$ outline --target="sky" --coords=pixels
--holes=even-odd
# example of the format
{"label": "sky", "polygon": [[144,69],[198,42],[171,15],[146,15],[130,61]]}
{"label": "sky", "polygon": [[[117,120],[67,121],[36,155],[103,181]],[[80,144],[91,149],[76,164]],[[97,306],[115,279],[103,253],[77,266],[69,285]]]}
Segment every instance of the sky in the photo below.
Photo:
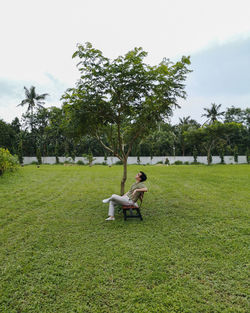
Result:
{"label": "sky", "polygon": [[250,0],[244,0],[146,0],[21,0],[1,1],[0,24],[1,47],[0,52],[0,119],[10,123],[16,116],[20,118],[26,109],[17,105],[25,98],[24,87],[35,86],[38,94],[49,93],[45,106],[61,106],[60,98],[67,88],[73,87],[80,76],[72,56],[78,43],[90,42],[106,56],[112,59],[124,54],[135,47],[141,47],[148,52],[147,63],[155,66],[165,57],[175,62],[183,55],[191,55],[191,72],[186,81],[187,98],[178,100],[181,108],[174,111],[171,123],[178,123],[179,118],[189,116],[202,123],[203,107],[209,107],[211,103],[222,104],[222,110],[233,105],[244,109],[250,106]]}

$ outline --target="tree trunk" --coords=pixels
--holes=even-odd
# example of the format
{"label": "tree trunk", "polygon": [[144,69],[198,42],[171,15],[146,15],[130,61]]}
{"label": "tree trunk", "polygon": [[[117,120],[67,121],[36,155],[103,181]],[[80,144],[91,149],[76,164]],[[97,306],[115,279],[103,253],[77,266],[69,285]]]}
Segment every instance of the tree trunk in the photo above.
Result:
{"label": "tree trunk", "polygon": [[124,195],[125,191],[125,183],[127,179],[127,158],[123,159],[123,177],[121,181],[121,188],[120,192],[121,196]]}
{"label": "tree trunk", "polygon": [[211,149],[209,148],[207,152],[207,160],[209,166],[211,163]]}

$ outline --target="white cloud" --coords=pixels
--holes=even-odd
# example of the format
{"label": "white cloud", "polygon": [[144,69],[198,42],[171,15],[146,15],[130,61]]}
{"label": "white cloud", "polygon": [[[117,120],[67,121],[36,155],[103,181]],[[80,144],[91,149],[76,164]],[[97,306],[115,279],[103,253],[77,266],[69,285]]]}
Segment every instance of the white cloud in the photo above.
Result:
{"label": "white cloud", "polygon": [[[149,52],[148,61],[153,64],[158,63],[164,57],[175,59],[184,54],[189,54],[217,43],[223,43],[228,40],[250,33],[249,9],[250,5],[248,0],[229,1],[225,0],[212,0],[208,1],[192,0],[153,0],[47,0],[11,0],[1,3],[1,14],[0,25],[1,33],[0,70],[0,79],[31,82],[36,85],[48,86],[48,78],[45,73],[49,73],[61,81],[66,86],[72,86],[78,78],[78,74],[75,63],[71,58],[78,42],[90,41],[107,56],[112,58],[125,53],[136,46],[141,46]],[[3,103],[0,97],[0,116],[6,117],[6,111],[3,111]],[[47,89],[41,92],[49,92]]]}

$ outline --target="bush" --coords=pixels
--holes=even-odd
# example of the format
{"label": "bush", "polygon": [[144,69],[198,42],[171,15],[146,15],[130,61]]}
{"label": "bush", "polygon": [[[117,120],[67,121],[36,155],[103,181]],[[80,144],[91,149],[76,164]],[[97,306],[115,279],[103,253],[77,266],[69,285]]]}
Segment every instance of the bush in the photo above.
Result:
{"label": "bush", "polygon": [[65,159],[64,164],[73,164],[71,161],[67,160],[66,161]]}
{"label": "bush", "polygon": [[81,160],[79,160],[75,163],[78,165],[85,165],[85,163]]}
{"label": "bush", "polygon": [[176,165],[182,165],[184,163],[182,161],[178,160],[173,163]]}
{"label": "bush", "polygon": [[37,161],[33,161],[29,164],[32,165],[38,165],[38,162]]}
{"label": "bush", "polygon": [[83,157],[88,161],[88,165],[91,166],[92,166],[93,162],[95,159],[93,156],[92,152],[90,150],[88,154],[83,154]]}
{"label": "bush", "polygon": [[198,163],[197,162],[198,151],[196,147],[194,147],[193,152],[194,163]]}
{"label": "bush", "polygon": [[163,162],[161,161],[159,161],[155,164],[163,164]]}
{"label": "bush", "polygon": [[247,147],[246,154],[246,160],[249,165],[250,162],[250,149],[248,148]]}
{"label": "bush", "polygon": [[123,163],[120,159],[119,161],[115,162],[115,165],[123,165]]}
{"label": "bush", "polygon": [[192,162],[189,164],[194,165],[202,165],[204,163],[198,162]]}
{"label": "bush", "polygon": [[9,170],[13,171],[14,170],[18,167],[18,157],[14,155],[14,156],[9,153],[8,149],[0,148],[0,175],[2,175],[5,171]]}
{"label": "bush", "polygon": [[190,164],[187,160],[186,162],[185,160],[184,165],[189,165]]}
{"label": "bush", "polygon": [[166,157],[165,164],[167,165],[171,164],[170,163],[169,159],[167,158]]}

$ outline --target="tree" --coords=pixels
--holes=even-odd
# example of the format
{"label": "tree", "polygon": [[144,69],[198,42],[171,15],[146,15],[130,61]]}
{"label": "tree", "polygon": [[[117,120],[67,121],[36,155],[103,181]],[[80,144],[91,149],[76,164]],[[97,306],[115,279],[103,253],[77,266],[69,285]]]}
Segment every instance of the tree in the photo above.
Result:
{"label": "tree", "polygon": [[206,150],[207,156],[208,165],[210,165],[212,157],[212,150],[217,146],[224,140],[229,141],[231,136],[234,136],[241,131],[243,127],[241,124],[232,122],[233,123],[225,123],[215,122],[210,125],[206,125],[200,128],[190,130],[184,133],[185,139],[187,141],[194,146],[201,146]]}
{"label": "tree", "polygon": [[244,121],[244,112],[241,108],[237,108],[233,106],[231,107],[226,109],[224,116],[225,116],[224,122],[228,123],[231,122],[243,123]]}
{"label": "tree", "polygon": [[49,95],[47,93],[39,95],[36,93],[34,85],[33,87],[32,85],[29,91],[26,87],[24,87],[25,93],[26,98],[19,104],[17,105],[19,106],[23,106],[27,104],[28,106],[27,111],[25,112],[30,113],[30,121],[31,131],[33,128],[33,119],[34,109],[37,108],[42,108],[44,103],[45,98]]}
{"label": "tree", "polygon": [[184,133],[189,130],[192,129],[197,129],[200,125],[194,120],[190,118],[190,116],[187,117],[179,118],[179,124],[175,126],[176,140],[176,144],[180,147],[182,155],[183,156],[185,156],[186,149],[189,147],[188,144],[189,143],[185,141]]}
{"label": "tree", "polygon": [[2,147],[8,149],[12,152],[13,152],[13,142],[15,137],[15,133],[10,124],[7,123],[0,119],[0,147]]}
{"label": "tree", "polygon": [[187,65],[191,63],[189,57],[182,57],[181,61],[174,64],[165,58],[158,66],[147,65],[143,61],[147,54],[140,48],[136,48],[123,56],[119,57],[112,61],[103,56],[102,52],[92,47],[89,42],[84,45],[78,45],[77,51],[73,54],[73,58],[77,57],[81,60],[78,64],[81,77],[74,88],[68,89],[62,98],[64,102],[64,109],[68,117],[68,123],[75,131],[75,136],[80,136],[84,134],[90,134],[96,137],[107,151],[121,160],[123,164],[123,177],[121,183],[121,194],[125,193],[124,188],[127,177],[127,159],[135,142],[148,134],[150,130],[156,128],[157,123],[171,115],[173,107],[179,107],[177,99],[186,97],[183,83],[188,72]]}
{"label": "tree", "polygon": [[212,103],[211,106],[211,108],[205,108],[203,109],[207,112],[201,115],[204,116],[208,119],[207,120],[205,123],[211,124],[220,119],[220,117],[224,115],[224,112],[219,112],[221,105],[222,104],[217,105],[214,103]]}

